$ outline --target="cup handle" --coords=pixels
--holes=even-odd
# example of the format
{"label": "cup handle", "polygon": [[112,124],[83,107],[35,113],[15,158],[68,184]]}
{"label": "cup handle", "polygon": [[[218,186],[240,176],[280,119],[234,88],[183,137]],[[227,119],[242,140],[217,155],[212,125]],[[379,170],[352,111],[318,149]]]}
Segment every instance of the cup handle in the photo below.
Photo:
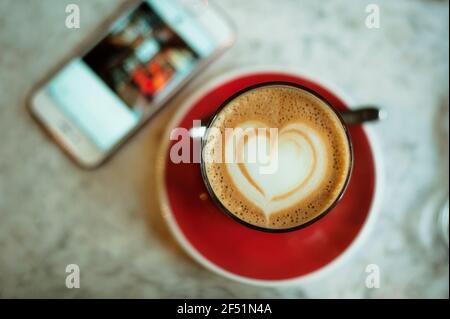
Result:
{"label": "cup handle", "polygon": [[387,116],[386,112],[382,109],[374,106],[361,106],[354,109],[343,111],[339,111],[344,121],[348,125],[361,124],[365,122],[378,121],[386,118]]}

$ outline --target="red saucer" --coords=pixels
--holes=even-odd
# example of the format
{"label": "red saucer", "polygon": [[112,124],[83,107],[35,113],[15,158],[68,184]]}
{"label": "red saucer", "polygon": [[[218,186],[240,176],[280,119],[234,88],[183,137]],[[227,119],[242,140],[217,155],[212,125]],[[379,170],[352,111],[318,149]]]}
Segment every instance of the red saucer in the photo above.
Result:
{"label": "red saucer", "polygon": [[[163,180],[167,199],[167,205],[178,233],[177,239],[185,242],[189,252],[220,272],[251,280],[275,281],[297,279],[325,267],[343,253],[359,234],[368,218],[374,196],[375,186],[375,166],[373,153],[367,135],[361,126],[351,126],[350,131],[354,149],[354,168],[348,188],[342,200],[330,213],[315,223],[303,229],[287,233],[267,233],[248,228],[231,219],[219,210],[208,196],[202,179],[199,164],[175,164],[166,158]],[[306,78],[280,72],[256,72],[249,74],[241,75],[222,83],[206,93],[194,102],[176,126],[189,129],[194,119],[204,118],[213,113],[224,100],[239,90],[255,83],[270,81],[291,81],[310,88],[323,96],[337,109],[347,109],[343,100],[322,86]]]}

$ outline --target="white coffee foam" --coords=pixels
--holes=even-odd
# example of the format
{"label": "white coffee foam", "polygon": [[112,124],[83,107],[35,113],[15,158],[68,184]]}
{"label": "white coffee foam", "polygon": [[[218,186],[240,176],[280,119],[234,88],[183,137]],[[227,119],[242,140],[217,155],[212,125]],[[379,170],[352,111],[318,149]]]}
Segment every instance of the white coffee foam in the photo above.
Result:
{"label": "white coffee foam", "polygon": [[[327,165],[330,165],[323,136],[312,127],[304,123],[292,123],[281,128],[278,133],[277,147],[271,151],[271,159],[277,161],[276,169],[270,174],[261,174],[261,165],[269,165],[258,161],[252,163],[246,162],[241,164],[234,161],[226,164],[227,171],[237,191],[245,198],[261,209],[267,217],[276,212],[292,206],[305,199],[319,188],[326,180]],[[269,144],[269,137],[263,134],[259,134],[249,138],[243,149],[244,154],[258,153],[258,143]],[[235,158],[236,150],[236,136],[229,136],[225,143],[224,150],[228,158]],[[246,129],[251,128],[257,129],[262,127],[269,129],[260,122],[246,121],[236,127]],[[257,161],[260,156],[256,156]]]}
{"label": "white coffee foam", "polygon": [[[206,162],[205,168],[211,188],[218,199],[232,214],[248,223],[266,228],[281,229],[295,227],[308,222],[323,213],[337,198],[345,185],[350,168],[351,152],[346,133],[339,118],[329,106],[316,96],[304,90],[282,85],[275,85],[255,89],[239,96],[224,107],[216,117],[212,125],[220,134],[207,133],[206,142],[203,151],[203,159],[211,157],[220,159],[220,162]],[[231,142],[224,133],[227,129],[266,128],[278,128],[279,141],[278,150],[277,167],[273,174],[261,174],[261,168],[267,168],[268,162],[239,164],[221,161],[222,157],[233,158],[234,152]],[[250,135],[242,152],[253,151],[257,146],[268,144],[267,140],[252,140]],[[299,182],[308,176],[308,180],[299,186]],[[317,162],[313,165],[313,153]],[[311,167],[315,168],[310,172]]]}

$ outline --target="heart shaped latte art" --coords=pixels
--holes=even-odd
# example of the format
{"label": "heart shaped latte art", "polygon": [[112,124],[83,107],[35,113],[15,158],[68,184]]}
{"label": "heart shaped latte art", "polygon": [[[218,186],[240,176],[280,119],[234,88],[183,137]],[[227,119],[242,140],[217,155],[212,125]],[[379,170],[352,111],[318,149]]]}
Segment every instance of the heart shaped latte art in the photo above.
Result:
{"label": "heart shaped latte art", "polygon": [[[325,177],[327,164],[326,150],[324,142],[314,129],[303,123],[291,123],[278,130],[274,137],[268,126],[260,122],[247,121],[243,123],[233,130],[233,134],[227,137],[224,150],[226,158],[235,160],[227,161],[226,166],[230,177],[243,196],[260,208],[266,216],[291,206],[306,198],[319,188]],[[242,130],[247,133],[242,135]]]}

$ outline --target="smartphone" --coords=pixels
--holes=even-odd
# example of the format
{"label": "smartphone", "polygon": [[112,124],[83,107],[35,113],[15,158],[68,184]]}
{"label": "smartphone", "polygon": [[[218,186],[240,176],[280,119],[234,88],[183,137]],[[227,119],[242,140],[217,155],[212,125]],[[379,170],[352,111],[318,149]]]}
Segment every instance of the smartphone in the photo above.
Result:
{"label": "smartphone", "polygon": [[96,43],[72,58],[61,68],[44,81],[31,95],[28,105],[31,114],[72,159],[83,168],[95,168],[103,163],[159,110],[193,76],[233,44],[235,36],[234,29],[227,19],[210,1],[200,0],[146,0],[129,8],[101,34]]}

